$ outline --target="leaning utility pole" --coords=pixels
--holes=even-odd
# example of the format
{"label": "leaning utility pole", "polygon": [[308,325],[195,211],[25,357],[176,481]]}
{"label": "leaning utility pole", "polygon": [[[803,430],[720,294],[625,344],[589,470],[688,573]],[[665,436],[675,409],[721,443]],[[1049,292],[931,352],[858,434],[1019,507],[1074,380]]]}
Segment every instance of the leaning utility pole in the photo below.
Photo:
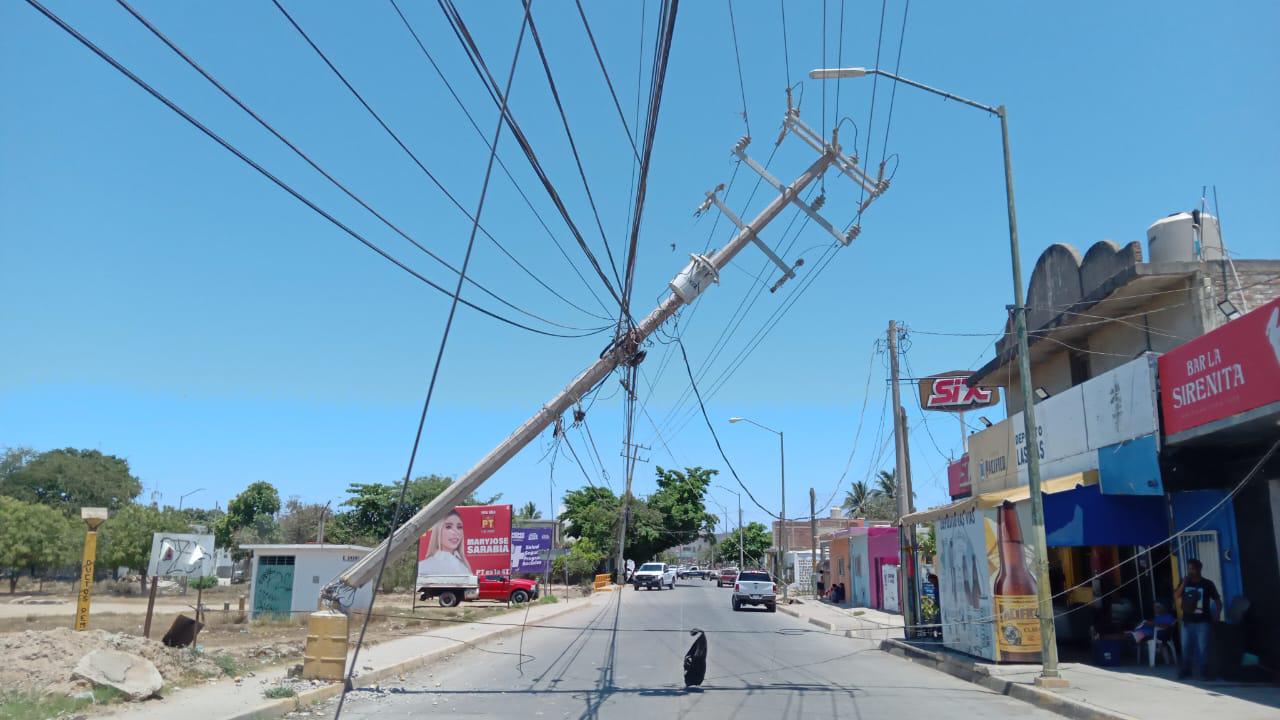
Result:
{"label": "leaning utility pole", "polygon": [[901,403],[899,381],[898,340],[898,327],[895,320],[888,323],[888,349],[890,360],[892,401],[893,406],[895,449],[895,469],[900,551],[900,580],[899,585],[900,605],[908,638],[912,637],[917,622],[915,586],[915,551],[916,543],[914,526],[901,523],[903,518],[911,513],[911,485],[906,440],[907,425]]}
{"label": "leaning utility pole", "polygon": [[671,293],[647,316],[626,332],[620,332],[590,365],[480,461],[392,533],[390,537],[323,588],[322,598],[340,606],[354,595],[355,590],[373,579],[381,556],[408,548],[505,464],[618,367],[635,368],[644,358],[643,342],[682,307],[693,302],[704,290],[719,281],[719,273],[750,243],[756,244],[784,271],[775,288],[795,274],[759,237],[759,233],[786,208],[794,205],[845,246],[849,245],[861,229],[856,225],[842,233],[816,213],[821,203],[805,204],[799,194],[832,167],[859,185],[867,196],[857,209],[858,215],[888,188],[888,181],[868,176],[858,165],[857,157],[843,154],[838,143],[825,140],[800,120],[798,111],[789,107],[783,123],[784,130],[779,143],[789,132],[817,151],[820,156],[789,185],[784,185],[744,152],[751,139],[745,136],[734,146],[733,153],[779,193],[750,223],[743,223],[716,196],[717,189],[708,193],[699,213],[715,204],[741,230],[719,250],[708,255],[694,254],[683,270],[669,284]]}

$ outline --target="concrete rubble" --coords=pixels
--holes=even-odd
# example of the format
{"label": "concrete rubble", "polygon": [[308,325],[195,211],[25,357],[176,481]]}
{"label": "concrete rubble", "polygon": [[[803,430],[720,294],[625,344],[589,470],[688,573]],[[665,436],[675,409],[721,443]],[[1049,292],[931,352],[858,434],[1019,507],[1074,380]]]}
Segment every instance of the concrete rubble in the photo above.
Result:
{"label": "concrete rubble", "polygon": [[164,679],[154,664],[146,659],[132,654],[114,650],[100,649],[85,655],[77,664],[72,673],[72,680],[85,680],[95,685],[112,687],[133,701],[143,700],[150,697],[160,690],[164,683]]}

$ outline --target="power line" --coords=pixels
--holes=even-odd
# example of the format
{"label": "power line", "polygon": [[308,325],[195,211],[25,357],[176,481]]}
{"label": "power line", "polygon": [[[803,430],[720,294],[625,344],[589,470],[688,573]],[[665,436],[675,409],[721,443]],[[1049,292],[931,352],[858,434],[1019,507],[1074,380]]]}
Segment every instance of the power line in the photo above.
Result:
{"label": "power line", "polygon": [[880,169],[882,174],[887,151],[888,142],[892,121],[894,104],[900,71],[903,44],[907,22],[910,0],[905,0],[896,60],[892,87],[886,124]]}
{"label": "power line", "polygon": [[647,191],[647,183],[665,81],[673,39],[679,0],[672,0],[664,4],[659,21],[659,28],[655,42],[654,67],[651,75],[648,111],[633,214],[629,246],[625,263],[622,316],[629,316],[637,256],[639,234]]}
{"label": "power line", "polygon": [[[877,96],[879,73],[873,75],[871,96],[864,153],[862,157],[870,159],[871,155],[870,146],[875,107]],[[887,6],[887,0],[882,0],[882,6],[876,47],[875,68],[879,70],[882,45],[885,15]],[[859,201],[860,208],[865,192],[865,188],[860,182]]]}
{"label": "power line", "polygon": [[[496,161],[514,188],[571,269],[597,303],[607,313],[608,309],[582,274],[576,263],[571,259],[555,234],[535,207],[519,181],[517,181],[499,154]],[[395,0],[389,1],[403,24],[478,136],[487,145],[488,140],[471,113],[421,38]],[[611,318],[601,317],[582,308],[577,308],[599,319],[611,320]],[[578,306],[570,302],[574,307]]]}
{"label": "power line", "polygon": [[682,340],[677,338],[676,343],[679,350],[703,418],[712,436],[713,440],[722,459],[737,483],[756,506],[770,517],[775,519],[784,520],[779,514],[774,513],[761,504],[742,481],[725,453],[706,410],[701,394],[697,386]]}
{"label": "power line", "polygon": [[[459,301],[464,279],[471,259],[490,182],[498,145],[503,126],[500,113],[495,129],[473,222],[457,284],[454,290],[449,313],[443,330],[419,420],[406,471],[392,516],[391,527],[385,542],[385,548],[373,582],[369,608],[372,612],[382,578],[392,550],[392,540],[399,529],[400,519],[420,444],[426,420]],[[338,720],[358,666],[358,658],[371,616],[366,614],[354,648],[351,661],[334,716]],[[524,19],[521,26],[502,98],[503,107],[509,97],[526,29],[532,23],[527,4]]]}
{"label": "power line", "polygon": [[[600,234],[602,243],[616,280],[623,288],[622,307],[626,309],[626,297],[625,284],[618,274],[617,264],[613,256],[590,184],[586,176],[580,155],[551,69],[535,24],[531,22],[532,36],[546,77],[553,101],[557,109],[580,178]],[[521,0],[527,8],[532,0]]]}
{"label": "power line", "polygon": [[638,159],[640,154],[630,127],[626,120],[625,115],[596,41],[584,11],[581,0],[575,0],[578,13],[589,40],[598,64],[633,151],[634,156]]}
{"label": "power line", "polygon": [[787,26],[785,8],[785,0],[779,0],[779,4],[781,16],[781,28],[784,52],[784,66],[786,77],[786,81],[785,86],[790,89],[792,76],[789,61],[789,52]]}
{"label": "power line", "polygon": [[[367,112],[395,143],[445,196],[457,208],[471,220],[475,221],[470,213],[397,133],[354,86],[346,76],[301,26],[279,0],[271,0],[275,6],[289,23]],[[515,262],[515,257],[485,229],[484,234],[510,258]],[[539,281],[546,289],[567,302],[565,298],[546,284]],[[532,272],[516,261],[532,277]],[[491,148],[495,153],[497,148]]]}
{"label": "power line", "polygon": [[[564,202],[542,166],[526,136],[508,106],[504,113],[505,121],[521,148],[535,174],[573,235],[579,246],[613,298],[621,306],[621,297],[569,214]],[[497,84],[465,22],[451,0],[436,0],[473,67],[497,105],[497,98],[494,88]]]}
{"label": "power line", "polygon": [[[455,274],[459,273],[458,269],[425,246],[387,218],[321,166],[232,92],[125,0],[117,0],[118,4],[128,12],[191,67],[275,137],[345,194],[364,208],[394,232]],[[545,318],[515,305],[493,292],[468,276],[467,281],[486,294],[510,308],[530,317],[564,329],[579,330],[587,329],[565,325]],[[576,307],[577,306],[557,294],[563,300]],[[490,236],[491,240],[501,248],[500,244]]]}
{"label": "power line", "polygon": [[752,135],[749,124],[748,105],[745,90],[745,86],[742,68],[741,56],[736,28],[736,24],[733,9],[733,0],[727,0],[728,9],[731,33],[734,49],[735,59],[742,103],[742,115],[748,138]]}
{"label": "power line", "polygon": [[[326,211],[288,184],[259,164],[153,87],[54,13],[35,0],[26,0],[30,5],[96,55],[189,123],[276,185],[348,235],[413,277],[443,294],[452,295],[448,290],[413,269]],[[584,333],[560,333],[537,329],[506,317],[477,305],[467,299],[459,299],[460,303],[503,323],[544,336],[573,338],[594,335],[609,329],[607,327]]]}

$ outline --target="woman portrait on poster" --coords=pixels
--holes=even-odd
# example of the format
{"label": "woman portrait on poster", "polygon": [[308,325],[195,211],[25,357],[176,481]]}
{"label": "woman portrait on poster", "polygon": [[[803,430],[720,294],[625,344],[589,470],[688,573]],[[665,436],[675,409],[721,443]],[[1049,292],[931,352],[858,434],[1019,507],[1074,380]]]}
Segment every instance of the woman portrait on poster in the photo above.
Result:
{"label": "woman portrait on poster", "polygon": [[451,512],[433,528],[429,541],[426,555],[419,565],[419,573],[429,575],[472,575],[473,572],[464,554],[465,536],[461,517],[456,510]]}

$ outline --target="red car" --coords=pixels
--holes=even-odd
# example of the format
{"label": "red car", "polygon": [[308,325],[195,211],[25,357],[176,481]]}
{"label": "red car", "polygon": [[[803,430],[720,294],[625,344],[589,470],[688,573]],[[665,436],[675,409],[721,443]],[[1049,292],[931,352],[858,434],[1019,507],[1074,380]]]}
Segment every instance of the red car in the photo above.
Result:
{"label": "red car", "polygon": [[501,602],[522,603],[538,598],[538,585],[537,581],[525,579],[515,579],[496,574],[491,574],[478,577],[478,599],[485,600],[495,600]]}
{"label": "red car", "polygon": [[738,576],[738,570],[735,568],[725,568],[720,571],[717,581],[717,587],[732,587],[736,581]]}

